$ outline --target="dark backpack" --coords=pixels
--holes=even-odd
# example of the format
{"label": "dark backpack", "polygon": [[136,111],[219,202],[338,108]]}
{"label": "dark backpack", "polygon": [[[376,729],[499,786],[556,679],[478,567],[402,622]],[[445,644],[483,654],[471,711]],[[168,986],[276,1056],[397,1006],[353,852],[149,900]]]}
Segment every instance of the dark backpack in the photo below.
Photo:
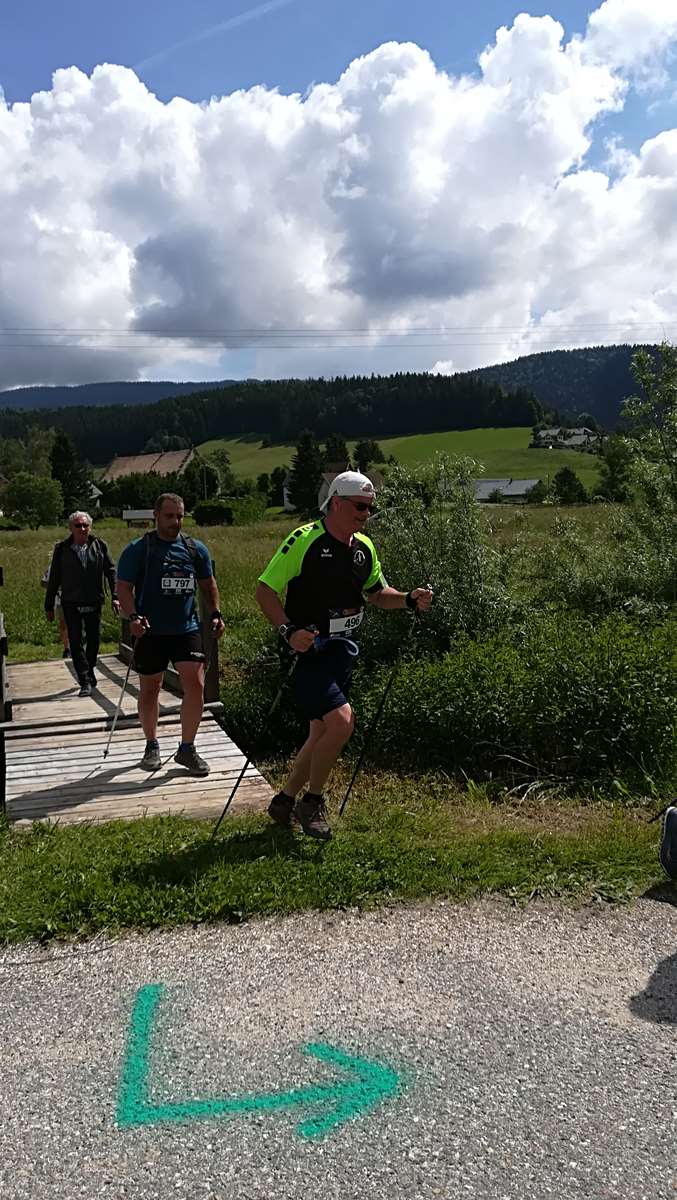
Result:
{"label": "dark backpack", "polygon": [[[143,563],[135,581],[135,602],[138,606],[142,599],[151,556],[157,552],[159,539],[156,531],[152,530],[143,535],[144,550]],[[179,537],[187,550],[190,556],[194,574],[197,575],[196,566],[198,555],[195,540],[180,533]]]}

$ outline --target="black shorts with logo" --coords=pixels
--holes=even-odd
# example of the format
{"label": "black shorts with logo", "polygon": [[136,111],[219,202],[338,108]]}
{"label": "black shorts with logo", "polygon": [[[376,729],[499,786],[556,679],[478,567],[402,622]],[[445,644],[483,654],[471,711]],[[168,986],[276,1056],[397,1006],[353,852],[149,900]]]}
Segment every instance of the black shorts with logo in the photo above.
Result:
{"label": "black shorts with logo", "polygon": [[291,677],[291,689],[297,702],[309,720],[320,719],[348,702],[352,674],[356,659],[348,651],[346,643],[341,638],[330,642],[320,651],[311,650],[299,655],[299,660]]}
{"label": "black shorts with logo", "polygon": [[135,643],[134,664],[139,675],[151,675],[163,673],[171,662],[175,665],[182,662],[191,662],[202,663],[206,661],[200,631],[176,635],[163,635],[146,633]]}

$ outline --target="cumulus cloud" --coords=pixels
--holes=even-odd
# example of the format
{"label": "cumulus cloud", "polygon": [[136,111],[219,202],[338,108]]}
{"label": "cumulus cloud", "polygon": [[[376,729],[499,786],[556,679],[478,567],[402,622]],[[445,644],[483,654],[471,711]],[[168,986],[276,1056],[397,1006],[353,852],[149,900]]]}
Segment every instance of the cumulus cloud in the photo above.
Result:
{"label": "cumulus cloud", "polygon": [[654,338],[677,325],[676,266],[677,130],[666,130],[635,153],[610,142],[607,169],[590,170],[587,158],[599,119],[622,108],[630,87],[668,70],[677,41],[674,0],[604,0],[582,33],[567,40],[555,18],[520,15],[479,54],[477,75],[452,78],[415,44],[388,43],[351,63],[336,83],[315,85],[304,97],[256,87],[197,104],[178,98],[162,104],[129,68],[104,63],[87,75],[75,68],[56,71],[51,89],[10,107],[0,100],[0,328],[0,385],[184,374],[193,377],[235,374],[246,351],[246,373],[264,376],[400,369],[463,369],[552,345]]}

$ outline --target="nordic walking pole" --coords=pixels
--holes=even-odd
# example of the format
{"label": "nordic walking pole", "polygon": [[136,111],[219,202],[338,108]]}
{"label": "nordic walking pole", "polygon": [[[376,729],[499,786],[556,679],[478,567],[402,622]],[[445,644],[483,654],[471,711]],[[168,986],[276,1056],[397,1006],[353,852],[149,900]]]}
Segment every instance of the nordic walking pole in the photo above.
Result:
{"label": "nordic walking pole", "polygon": [[135,655],[136,643],[132,644],[132,650],[125,677],[120,694],[117,707],[114,716],[107,744],[103,754],[104,761],[109,753],[110,746],[120,712],[128,682],[131,668],[133,664]]}
{"label": "nordic walking pole", "polygon": [[401,649],[388,681],[378,708],[366,735],[365,740],[351,779],[339,809],[339,817],[341,817],[348,802],[354,784],[370,745],[373,734],[384,709],[390,691],[396,675],[401,665],[402,650],[411,637],[419,615],[418,609],[416,609],[407,636],[403,641]]}
{"label": "nordic walking pole", "polygon": [[[220,816],[208,840],[213,841],[234,797],[252,758],[248,755]],[[276,710],[281,700],[285,686],[291,678],[300,659],[300,654],[295,653],[291,666],[284,678],[269,710],[266,718],[267,722]],[[309,631],[314,631],[315,626],[308,626]]]}

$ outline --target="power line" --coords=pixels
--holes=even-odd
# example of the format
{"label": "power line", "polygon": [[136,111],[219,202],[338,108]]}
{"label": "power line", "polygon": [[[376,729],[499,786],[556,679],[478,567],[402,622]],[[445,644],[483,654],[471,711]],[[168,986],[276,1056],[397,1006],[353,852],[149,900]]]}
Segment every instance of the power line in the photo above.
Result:
{"label": "power line", "polygon": [[377,336],[400,337],[465,333],[484,334],[531,334],[538,332],[566,333],[600,330],[663,329],[676,323],[663,320],[575,323],[559,325],[541,324],[523,325],[454,325],[412,326],[407,329],[369,327],[341,328],[260,328],[180,329],[112,327],[104,328],[74,327],[26,327],[8,326],[0,327],[0,335],[37,336],[72,336],[105,337],[119,335],[132,338],[150,336],[165,338],[216,338],[239,337],[273,338],[286,337],[312,337]]}

